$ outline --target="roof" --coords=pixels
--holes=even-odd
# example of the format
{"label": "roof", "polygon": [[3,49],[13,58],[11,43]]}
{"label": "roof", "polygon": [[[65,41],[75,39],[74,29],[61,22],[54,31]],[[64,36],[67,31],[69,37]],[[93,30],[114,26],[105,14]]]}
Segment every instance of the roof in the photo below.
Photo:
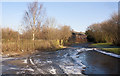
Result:
{"label": "roof", "polygon": [[72,32],[73,35],[86,35],[80,32]]}

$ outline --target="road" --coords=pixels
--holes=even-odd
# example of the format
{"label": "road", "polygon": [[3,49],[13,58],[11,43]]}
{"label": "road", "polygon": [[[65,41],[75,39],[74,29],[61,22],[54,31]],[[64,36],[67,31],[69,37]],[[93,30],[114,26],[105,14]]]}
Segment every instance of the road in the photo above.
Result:
{"label": "road", "polygon": [[79,45],[75,45],[68,48],[51,52],[41,52],[34,54],[30,56],[20,57],[3,57],[2,62],[2,73],[5,74],[80,74],[84,75],[89,74],[115,74],[119,73],[119,66],[118,66],[120,59],[108,56],[97,52],[92,50],[92,49],[84,47],[85,46]]}

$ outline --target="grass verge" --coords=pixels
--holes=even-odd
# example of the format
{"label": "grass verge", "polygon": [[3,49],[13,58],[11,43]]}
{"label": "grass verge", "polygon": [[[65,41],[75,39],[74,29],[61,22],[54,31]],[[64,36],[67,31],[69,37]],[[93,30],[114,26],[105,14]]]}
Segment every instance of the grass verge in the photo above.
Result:
{"label": "grass verge", "polygon": [[113,53],[120,55],[120,48],[101,48],[101,50]]}
{"label": "grass verge", "polygon": [[113,44],[111,43],[93,43],[95,44],[91,44],[90,47],[95,47],[107,52],[114,53],[120,55],[120,46],[111,45]]}

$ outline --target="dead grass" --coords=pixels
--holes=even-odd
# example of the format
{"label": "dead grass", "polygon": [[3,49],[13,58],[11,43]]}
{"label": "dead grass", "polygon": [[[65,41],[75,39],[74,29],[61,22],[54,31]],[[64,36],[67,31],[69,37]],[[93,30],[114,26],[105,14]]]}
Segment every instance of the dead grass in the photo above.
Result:
{"label": "dead grass", "polygon": [[11,41],[13,42],[7,41],[3,41],[2,44],[2,53],[5,54],[14,55],[22,53],[21,54],[24,52],[34,52],[35,50],[42,51],[53,51],[57,49],[58,49],[62,48],[60,47],[58,41],[56,40],[34,40],[36,41],[30,40],[21,40],[17,41]]}

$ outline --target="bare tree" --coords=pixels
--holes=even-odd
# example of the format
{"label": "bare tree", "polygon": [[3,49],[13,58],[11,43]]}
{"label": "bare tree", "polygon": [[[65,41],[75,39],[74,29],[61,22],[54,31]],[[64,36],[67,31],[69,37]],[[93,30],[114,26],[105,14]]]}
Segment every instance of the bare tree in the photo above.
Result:
{"label": "bare tree", "polygon": [[43,35],[42,36],[46,39],[50,40],[54,40],[58,38],[58,35],[57,37],[58,34],[57,35],[58,30],[56,27],[56,23],[55,18],[48,18],[45,23],[43,27],[42,28],[42,33]]}
{"label": "bare tree", "polygon": [[61,38],[60,43],[61,41],[62,39],[64,43],[67,42],[67,41],[71,36],[72,35],[70,26],[65,25],[61,27],[60,32],[60,40]]}
{"label": "bare tree", "polygon": [[8,40],[14,40],[14,41],[18,39],[19,32],[17,31],[15,31],[9,28],[2,28],[2,39],[10,41]]}
{"label": "bare tree", "polygon": [[88,37],[88,39],[93,40],[95,41],[93,42],[111,42],[116,45],[120,45],[120,36],[119,32],[120,34],[119,25],[119,15],[116,13],[114,13],[111,17],[111,18],[101,23],[93,24],[90,26],[88,28],[86,32],[86,33]]}
{"label": "bare tree", "polygon": [[30,3],[28,6],[28,10],[25,11],[24,21],[24,25],[25,24],[27,29],[25,30],[29,29],[27,30],[32,29],[32,40],[35,40],[35,34],[37,30],[41,30],[36,28],[40,27],[39,28],[42,26],[42,25],[44,21],[45,17],[45,9],[44,9],[42,4],[38,4],[38,2],[32,2],[34,3]]}

